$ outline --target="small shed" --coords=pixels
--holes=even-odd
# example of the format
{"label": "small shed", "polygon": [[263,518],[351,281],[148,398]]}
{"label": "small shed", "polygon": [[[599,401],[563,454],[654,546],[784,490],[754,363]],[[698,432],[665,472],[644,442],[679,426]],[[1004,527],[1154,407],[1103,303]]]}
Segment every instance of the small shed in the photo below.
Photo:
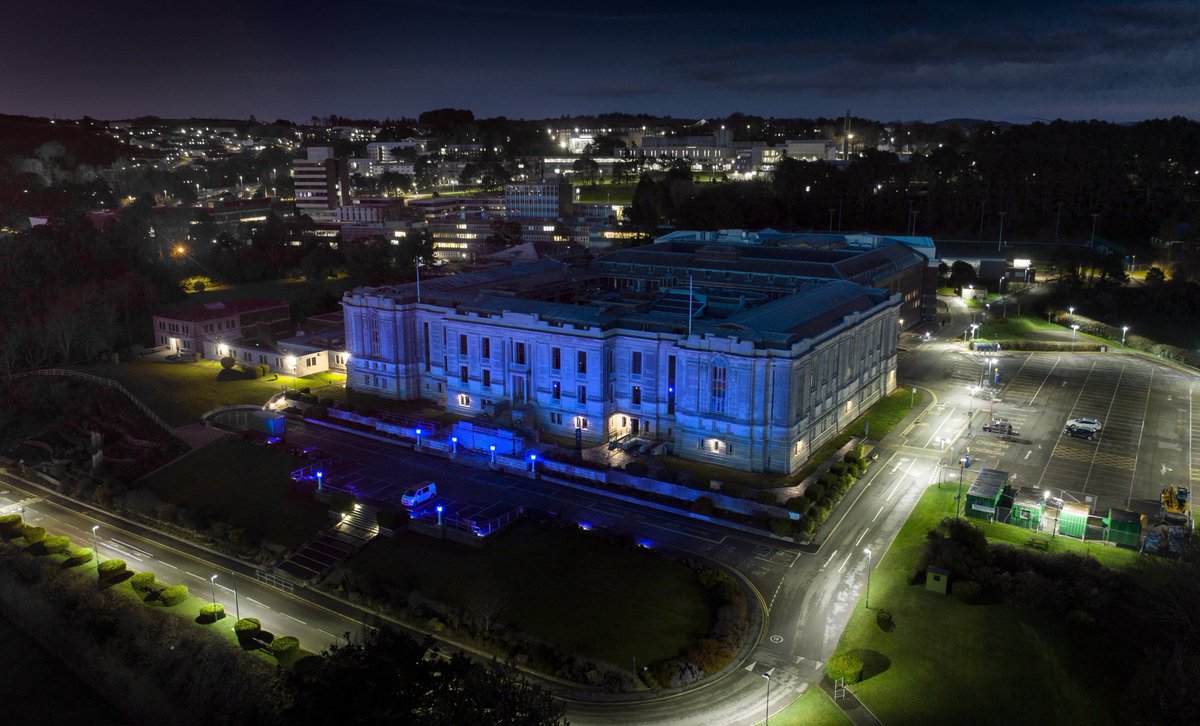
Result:
{"label": "small shed", "polygon": [[1044,516],[1046,505],[1044,490],[1034,487],[1020,489],[1015,496],[1008,520],[1009,524],[1033,530],[1040,530]]}
{"label": "small shed", "polygon": [[964,508],[964,515],[991,521],[996,521],[999,504],[1009,477],[1008,473],[997,470],[983,469],[979,473],[975,481],[968,491]]}
{"label": "small shed", "polygon": [[927,567],[926,590],[945,595],[947,592],[947,588],[949,576],[949,570],[944,568],[933,566]]}
{"label": "small shed", "polygon": [[1085,538],[1090,510],[1087,504],[1076,502],[1064,503],[1059,513],[1057,528],[1057,534],[1083,539]]}
{"label": "small shed", "polygon": [[1127,510],[1110,508],[1108,516],[1103,519],[1107,541],[1120,545],[1136,547],[1140,546],[1140,536],[1142,527],[1140,514]]}

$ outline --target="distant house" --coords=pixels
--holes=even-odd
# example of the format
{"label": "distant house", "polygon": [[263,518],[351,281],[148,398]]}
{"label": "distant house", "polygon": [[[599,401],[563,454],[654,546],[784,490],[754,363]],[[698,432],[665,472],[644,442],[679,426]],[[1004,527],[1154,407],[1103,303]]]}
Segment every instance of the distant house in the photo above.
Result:
{"label": "distant house", "polygon": [[253,298],[227,302],[212,302],[154,315],[152,319],[156,345],[166,347],[174,352],[194,352],[201,355],[205,353],[204,341],[208,339],[218,342],[242,339],[259,340],[272,340],[291,332],[290,304],[285,300]]}

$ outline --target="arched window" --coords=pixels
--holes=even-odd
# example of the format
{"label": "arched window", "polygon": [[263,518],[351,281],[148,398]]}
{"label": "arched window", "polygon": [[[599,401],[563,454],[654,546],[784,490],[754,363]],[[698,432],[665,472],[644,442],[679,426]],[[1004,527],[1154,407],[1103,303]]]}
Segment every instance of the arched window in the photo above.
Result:
{"label": "arched window", "polygon": [[726,404],[728,380],[727,366],[725,360],[721,358],[715,358],[712,364],[710,380],[710,412],[721,414],[726,413]]}

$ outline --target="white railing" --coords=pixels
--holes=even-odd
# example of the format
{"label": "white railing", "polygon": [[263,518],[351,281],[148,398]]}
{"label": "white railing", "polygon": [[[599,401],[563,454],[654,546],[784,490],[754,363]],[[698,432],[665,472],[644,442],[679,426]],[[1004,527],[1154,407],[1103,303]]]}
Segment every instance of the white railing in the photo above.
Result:
{"label": "white railing", "polygon": [[76,378],[100,385],[115,389],[126,397],[144,414],[168,433],[173,434],[175,429],[169,425],[121,384],[114,380],[72,370],[50,368],[12,374],[5,377],[6,381],[31,376],[63,376]]}

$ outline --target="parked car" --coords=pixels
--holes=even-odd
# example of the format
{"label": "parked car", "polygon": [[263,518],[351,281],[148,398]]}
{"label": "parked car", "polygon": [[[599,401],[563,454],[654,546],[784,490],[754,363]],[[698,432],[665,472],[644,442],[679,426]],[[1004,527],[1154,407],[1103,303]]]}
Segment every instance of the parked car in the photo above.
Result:
{"label": "parked car", "polygon": [[1083,423],[1077,423],[1071,422],[1065,427],[1063,433],[1073,437],[1082,438],[1092,440],[1098,436],[1100,431],[1099,427]]}
{"label": "parked car", "polygon": [[983,432],[999,433],[1009,435],[1013,434],[1013,428],[1011,424],[1008,420],[1000,418],[996,418],[989,421],[983,425]]}
{"label": "parked car", "polygon": [[1102,429],[1102,423],[1098,420],[1094,418],[1076,418],[1068,421],[1066,426],[1084,427],[1088,427],[1098,431]]}
{"label": "parked car", "polygon": [[437,492],[437,485],[432,481],[425,481],[407,489],[401,499],[401,504],[405,507],[411,508],[419,505],[433,498]]}

